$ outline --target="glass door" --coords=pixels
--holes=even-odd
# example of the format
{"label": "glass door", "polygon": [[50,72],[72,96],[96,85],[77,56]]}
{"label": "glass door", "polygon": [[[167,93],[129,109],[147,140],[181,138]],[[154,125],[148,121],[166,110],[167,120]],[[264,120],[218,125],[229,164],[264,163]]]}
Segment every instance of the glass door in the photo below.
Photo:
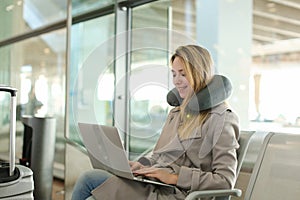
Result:
{"label": "glass door", "polygon": [[130,64],[129,68],[130,72],[128,85],[129,89],[129,132],[128,143],[130,159],[134,159],[142,154],[150,152],[158,138],[168,112],[169,107],[166,101],[166,96],[169,90],[169,75],[170,71],[168,66],[169,54],[169,30],[168,32],[170,1],[157,1],[133,8],[131,14],[131,39]]}
{"label": "glass door", "polygon": [[101,17],[86,21],[73,25],[71,30],[72,32],[71,64],[70,87],[70,103],[69,128],[70,130],[68,138],[69,139],[74,142],[82,145],[82,140],[77,129],[78,125],[78,122],[85,122],[112,125],[114,93],[114,66],[112,61],[114,54],[114,42],[113,38],[114,32],[114,14],[110,14]]}
{"label": "glass door", "polygon": [[146,154],[152,150],[160,134],[170,108],[166,100],[166,96],[169,90],[173,88],[169,64],[170,57],[178,46],[189,44],[196,44],[195,35],[195,27],[191,25],[195,18],[190,13],[194,13],[195,5],[195,1],[171,0],[166,0],[162,1],[157,1],[132,8],[131,13],[130,56],[129,69],[130,73],[128,81],[129,98],[128,133],[129,131],[128,142],[129,154],[131,159],[135,159],[142,154]]}

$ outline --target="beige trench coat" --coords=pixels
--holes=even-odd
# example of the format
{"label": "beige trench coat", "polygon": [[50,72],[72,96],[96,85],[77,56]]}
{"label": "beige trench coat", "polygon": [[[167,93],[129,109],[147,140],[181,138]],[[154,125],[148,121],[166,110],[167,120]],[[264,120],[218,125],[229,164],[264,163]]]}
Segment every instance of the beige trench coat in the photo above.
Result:
{"label": "beige trench coat", "polygon": [[92,193],[95,199],[108,200],[119,199],[130,200],[139,200],[184,199],[187,194],[191,191],[198,190],[230,188],[234,186],[236,179],[236,173],[237,161],[236,150],[239,146],[238,142],[239,132],[239,123],[237,115],[224,103],[211,110],[210,116],[200,129],[200,126],[189,139],[181,140],[178,138],[177,129],[180,122],[179,112],[179,108],[173,108],[169,114],[159,139],[150,158],[141,157],[140,162],[154,166],[161,167],[173,173],[178,174],[178,182],[174,189],[147,184],[113,176],[98,187]]}

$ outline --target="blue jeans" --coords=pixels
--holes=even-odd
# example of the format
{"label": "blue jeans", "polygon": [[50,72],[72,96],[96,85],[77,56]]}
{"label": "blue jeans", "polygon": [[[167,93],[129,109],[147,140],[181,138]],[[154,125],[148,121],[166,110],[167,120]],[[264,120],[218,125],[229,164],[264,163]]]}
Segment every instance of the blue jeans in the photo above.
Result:
{"label": "blue jeans", "polygon": [[92,190],[93,190],[100,185],[112,175],[104,170],[95,169],[82,173],[84,174],[81,174],[76,183],[73,189],[72,198],[70,199],[75,200],[84,200],[91,196],[92,194],[91,195]]}

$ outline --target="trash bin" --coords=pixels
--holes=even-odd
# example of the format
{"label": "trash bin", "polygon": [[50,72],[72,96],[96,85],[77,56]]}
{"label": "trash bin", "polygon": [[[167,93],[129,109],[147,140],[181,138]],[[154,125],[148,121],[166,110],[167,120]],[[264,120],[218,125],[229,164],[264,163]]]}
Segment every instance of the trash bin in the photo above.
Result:
{"label": "trash bin", "polygon": [[33,172],[34,186],[34,198],[40,200],[51,200],[52,198],[53,169],[54,157],[55,152],[56,124],[56,119],[52,117],[44,117],[22,116],[22,122],[24,125],[23,150],[22,154],[22,158],[20,159],[20,163],[27,166],[31,168]]}

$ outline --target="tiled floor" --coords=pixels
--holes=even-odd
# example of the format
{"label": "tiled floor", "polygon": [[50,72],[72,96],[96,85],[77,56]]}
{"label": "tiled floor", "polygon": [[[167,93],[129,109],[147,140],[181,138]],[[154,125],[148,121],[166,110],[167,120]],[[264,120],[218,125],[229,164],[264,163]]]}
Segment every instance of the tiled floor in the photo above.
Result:
{"label": "tiled floor", "polygon": [[52,200],[64,200],[64,183],[63,181],[58,179],[54,179],[53,181],[52,194]]}

